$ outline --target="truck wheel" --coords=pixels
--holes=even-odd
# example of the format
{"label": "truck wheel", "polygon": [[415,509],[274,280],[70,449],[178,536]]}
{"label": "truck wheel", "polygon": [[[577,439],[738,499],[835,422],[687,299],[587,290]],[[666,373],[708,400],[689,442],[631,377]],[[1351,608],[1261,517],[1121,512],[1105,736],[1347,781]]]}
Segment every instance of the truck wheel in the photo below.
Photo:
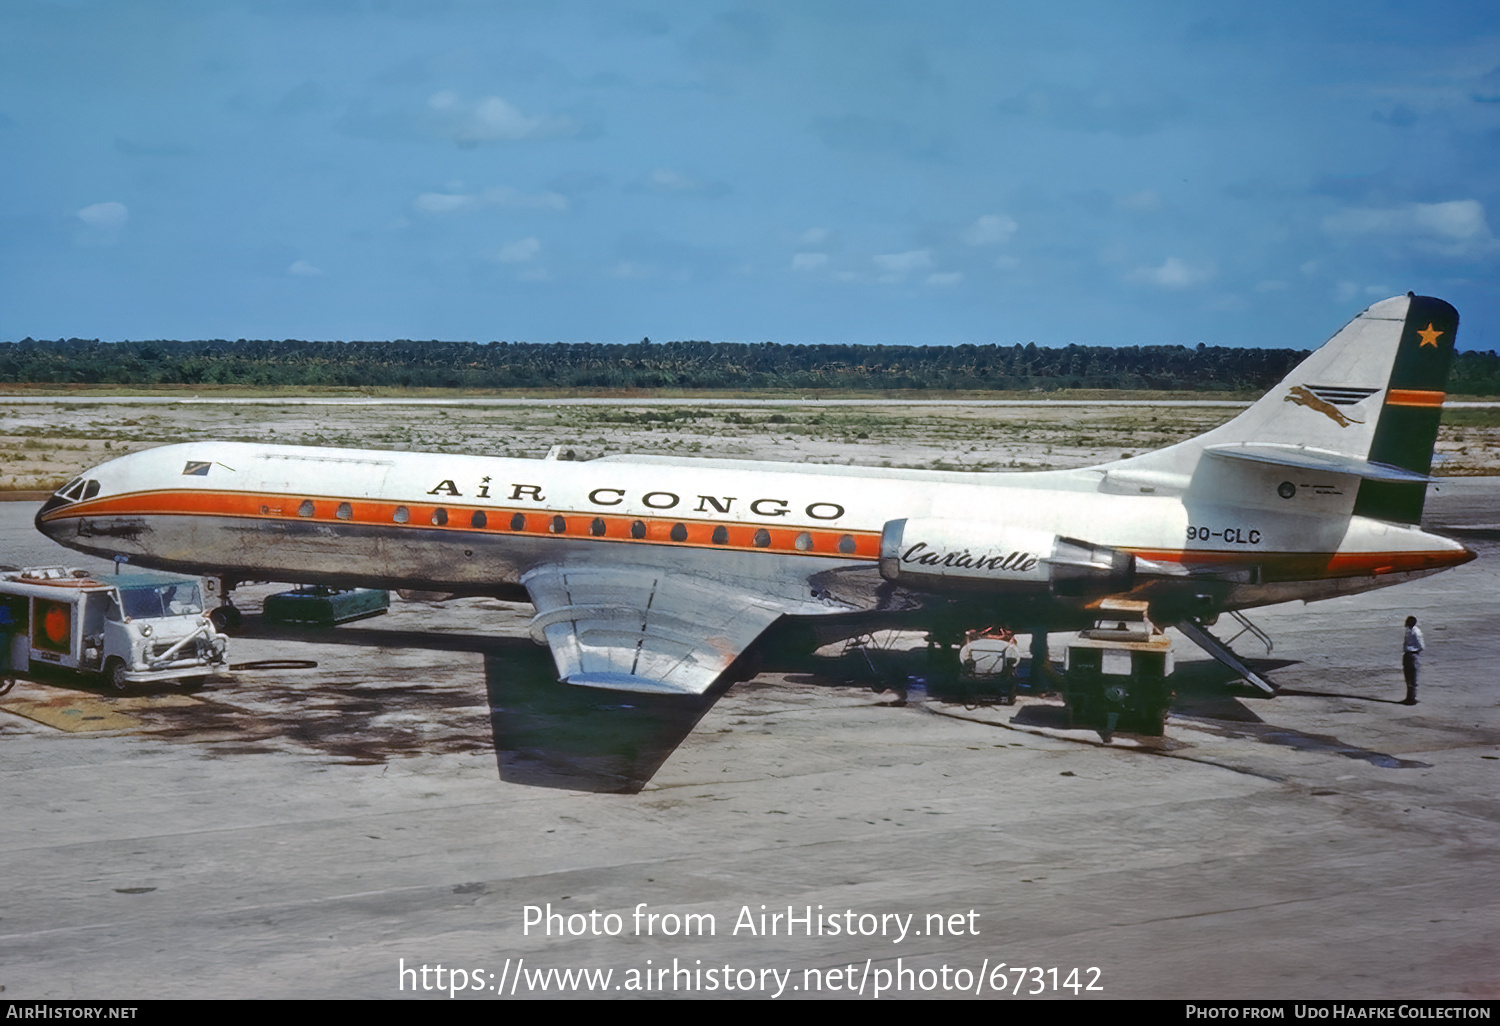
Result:
{"label": "truck wheel", "polygon": [[106,661],[103,670],[103,677],[116,689],[122,691],[126,690],[130,684],[126,677],[127,667],[123,660],[117,657],[112,657]]}
{"label": "truck wheel", "polygon": [[216,608],[209,614],[209,618],[216,630],[222,633],[226,633],[241,626],[242,620],[242,615],[236,607],[225,605]]}

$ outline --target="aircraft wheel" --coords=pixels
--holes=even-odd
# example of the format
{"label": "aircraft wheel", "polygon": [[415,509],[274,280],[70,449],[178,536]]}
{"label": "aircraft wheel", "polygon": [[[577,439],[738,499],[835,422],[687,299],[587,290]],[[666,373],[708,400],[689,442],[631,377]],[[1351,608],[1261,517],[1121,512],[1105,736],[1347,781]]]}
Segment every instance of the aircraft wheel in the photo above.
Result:
{"label": "aircraft wheel", "polygon": [[126,676],[127,668],[123,660],[117,657],[111,657],[106,663],[103,670],[103,676],[116,690],[123,691],[130,686]]}
{"label": "aircraft wheel", "polygon": [[242,623],[242,615],[237,608],[229,605],[224,605],[214,609],[209,615],[210,620],[217,631],[224,633],[239,628]]}

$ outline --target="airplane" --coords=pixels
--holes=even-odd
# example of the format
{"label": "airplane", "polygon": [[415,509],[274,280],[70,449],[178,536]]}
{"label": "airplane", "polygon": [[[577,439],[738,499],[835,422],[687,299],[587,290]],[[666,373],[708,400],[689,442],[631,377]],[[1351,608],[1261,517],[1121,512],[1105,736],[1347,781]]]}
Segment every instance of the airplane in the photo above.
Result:
{"label": "airplane", "polygon": [[528,601],[535,607],[530,637],[550,650],[558,684],[575,694],[692,699],[695,720],[731,685],[771,661],[808,655],[823,645],[888,629],[924,630],[940,640],[997,623],[1041,633],[1086,628],[1105,599],[1145,602],[1156,625],[1172,625],[1266,692],[1275,689],[1205,629],[1217,615],[1297,599],[1311,601],[1398,584],[1468,562],[1476,553],[1419,528],[1458,321],[1457,310],[1442,300],[1407,293],[1369,306],[1233,421],[1168,448],[1084,469],[1037,472],[955,472],[631,455],[576,462],[207,441],[162,446],[111,460],[67,483],[39,509],[36,527],[65,546],[147,567],[219,577],[226,595],[238,582],[265,580],[434,591]]}

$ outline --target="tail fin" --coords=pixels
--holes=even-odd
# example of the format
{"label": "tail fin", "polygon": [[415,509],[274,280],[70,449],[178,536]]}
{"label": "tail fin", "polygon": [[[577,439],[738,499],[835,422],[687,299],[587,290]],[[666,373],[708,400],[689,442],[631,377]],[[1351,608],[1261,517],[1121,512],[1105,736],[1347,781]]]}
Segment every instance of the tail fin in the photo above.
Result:
{"label": "tail fin", "polygon": [[[1430,472],[1459,318],[1456,309],[1440,299],[1412,296],[1368,457],[1374,463],[1402,468],[1425,476]],[[1362,481],[1354,513],[1379,519],[1415,524],[1420,521],[1425,499],[1426,483],[1367,479]]]}
{"label": "tail fin", "polygon": [[1415,524],[1420,520],[1458,322],[1457,310],[1442,300],[1409,294],[1379,302],[1361,313],[1239,417],[1197,439],[1105,467],[1106,477],[1126,486],[1133,479],[1189,482],[1215,488],[1222,486],[1222,474],[1198,474],[1203,455],[1347,475],[1360,479],[1352,513],[1390,521]]}

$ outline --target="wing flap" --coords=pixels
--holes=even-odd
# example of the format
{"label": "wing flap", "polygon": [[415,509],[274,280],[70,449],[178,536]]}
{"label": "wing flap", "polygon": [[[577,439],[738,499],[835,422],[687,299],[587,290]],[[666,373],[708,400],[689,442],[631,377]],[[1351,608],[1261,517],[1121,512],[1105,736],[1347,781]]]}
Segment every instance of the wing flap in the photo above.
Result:
{"label": "wing flap", "polygon": [[708,691],[730,665],[787,609],[746,589],[707,578],[633,566],[583,566],[546,565],[532,569],[521,579],[538,611],[531,625],[532,637],[550,648],[560,680],[568,683],[617,690],[701,695]]}

